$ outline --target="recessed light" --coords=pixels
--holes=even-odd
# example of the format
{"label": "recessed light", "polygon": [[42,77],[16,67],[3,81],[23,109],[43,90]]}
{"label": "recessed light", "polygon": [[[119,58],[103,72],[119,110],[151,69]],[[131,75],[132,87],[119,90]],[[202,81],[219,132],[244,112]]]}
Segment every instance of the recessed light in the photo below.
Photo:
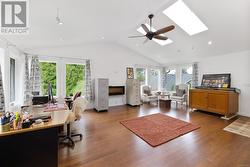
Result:
{"label": "recessed light", "polygon": [[208,41],[208,45],[212,45],[212,41]]}
{"label": "recessed light", "polygon": [[102,40],[106,39],[104,38],[106,37],[101,37]]}
{"label": "recessed light", "polygon": [[182,0],[179,0],[162,12],[167,16],[173,21],[186,32],[191,36],[207,30],[208,30],[207,26],[196,16],[193,12]]}
{"label": "recessed light", "polygon": [[[170,39],[164,40],[160,40],[153,38],[152,40],[157,43],[163,46],[169,44],[174,42]],[[144,28],[140,27],[136,30],[139,32],[144,35],[146,35],[146,32],[142,29]],[[146,25],[149,30],[150,28],[150,27],[146,22],[145,26]],[[152,27],[152,31],[155,32],[156,30],[156,29]],[[162,36],[164,36],[163,34]]]}

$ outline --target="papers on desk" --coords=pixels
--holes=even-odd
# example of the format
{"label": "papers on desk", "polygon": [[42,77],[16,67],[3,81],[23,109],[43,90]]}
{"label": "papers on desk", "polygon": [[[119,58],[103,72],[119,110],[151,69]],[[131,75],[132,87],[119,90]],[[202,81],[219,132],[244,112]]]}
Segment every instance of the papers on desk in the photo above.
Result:
{"label": "papers on desk", "polygon": [[44,108],[44,112],[50,112],[62,110],[67,110],[67,106],[64,104],[58,103],[56,104],[49,104]]}

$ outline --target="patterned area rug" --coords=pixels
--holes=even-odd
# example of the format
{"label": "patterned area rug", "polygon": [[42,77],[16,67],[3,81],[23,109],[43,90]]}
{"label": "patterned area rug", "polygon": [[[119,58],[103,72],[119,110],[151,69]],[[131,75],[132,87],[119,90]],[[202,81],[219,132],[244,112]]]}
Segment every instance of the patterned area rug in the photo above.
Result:
{"label": "patterned area rug", "polygon": [[249,119],[241,118],[239,119],[238,119],[229,125],[225,128],[223,129],[226,131],[230,132],[250,138],[250,121]]}
{"label": "patterned area rug", "polygon": [[160,145],[178,137],[192,131],[197,129],[200,128],[199,126],[170,117],[162,114],[152,114],[154,115],[145,116],[129,120],[121,121],[120,123],[145,141],[149,144],[154,147]]}

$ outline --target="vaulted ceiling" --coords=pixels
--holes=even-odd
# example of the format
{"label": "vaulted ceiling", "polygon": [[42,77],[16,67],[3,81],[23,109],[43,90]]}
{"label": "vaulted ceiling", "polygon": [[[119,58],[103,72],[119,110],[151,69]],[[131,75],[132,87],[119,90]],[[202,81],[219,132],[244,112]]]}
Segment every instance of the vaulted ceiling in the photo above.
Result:
{"label": "vaulted ceiling", "polygon": [[[106,1],[94,0],[89,1],[83,0],[76,0],[72,1],[66,0],[30,0],[30,35],[18,35],[6,36],[7,39],[22,49],[27,50],[38,48],[46,48],[53,47],[94,43],[107,42],[115,43],[126,47],[133,50],[137,53],[155,60],[160,63],[181,62],[191,61],[195,59],[204,57],[230,53],[250,49],[250,0],[183,0],[189,7],[208,27],[208,31],[192,36],[191,37],[161,12],[177,0],[126,0],[122,1],[116,0],[104,0]],[[151,41],[143,45],[144,39],[128,39],[127,37],[131,35],[140,35],[136,30],[141,24],[148,21],[147,16],[150,13],[154,13],[155,17],[153,21],[154,27],[158,29],[171,24],[176,26],[175,30],[166,35],[174,41],[171,45],[162,46]],[[59,8],[59,15],[64,23],[61,27],[56,22],[57,8]],[[208,45],[208,41],[212,41],[213,45]]]}

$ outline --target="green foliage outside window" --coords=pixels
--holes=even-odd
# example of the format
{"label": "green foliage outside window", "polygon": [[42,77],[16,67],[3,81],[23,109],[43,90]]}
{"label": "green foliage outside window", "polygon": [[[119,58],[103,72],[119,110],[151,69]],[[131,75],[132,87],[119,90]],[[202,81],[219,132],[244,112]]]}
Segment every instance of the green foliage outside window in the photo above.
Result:
{"label": "green foliage outside window", "polygon": [[85,67],[84,65],[74,64],[67,64],[66,67],[66,96],[73,96],[76,92],[80,91],[83,94],[85,83]]}
{"label": "green foliage outside window", "polygon": [[56,63],[42,62],[40,62],[41,84],[41,94],[44,95],[48,95],[48,86],[50,82],[52,84],[52,88],[53,96],[56,96],[56,67]]}

